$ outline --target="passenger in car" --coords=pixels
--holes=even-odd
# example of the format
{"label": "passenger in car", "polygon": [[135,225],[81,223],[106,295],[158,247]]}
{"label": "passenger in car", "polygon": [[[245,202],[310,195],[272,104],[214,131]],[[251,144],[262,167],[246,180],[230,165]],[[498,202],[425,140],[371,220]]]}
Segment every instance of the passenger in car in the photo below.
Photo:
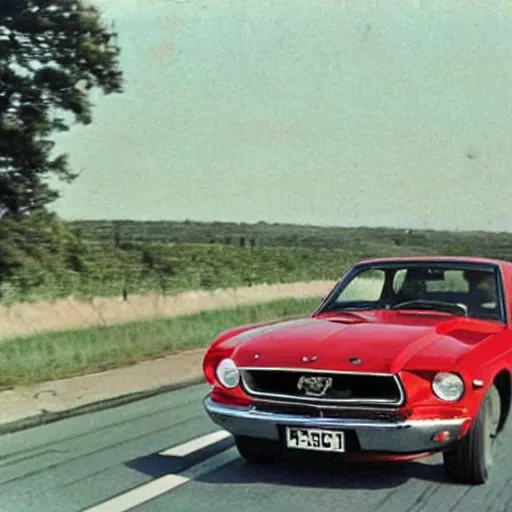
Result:
{"label": "passenger in car", "polygon": [[474,271],[465,271],[463,277],[467,281],[469,288],[468,294],[473,300],[473,307],[478,307],[485,310],[494,309],[497,307],[497,296],[495,279],[494,274],[488,272]]}

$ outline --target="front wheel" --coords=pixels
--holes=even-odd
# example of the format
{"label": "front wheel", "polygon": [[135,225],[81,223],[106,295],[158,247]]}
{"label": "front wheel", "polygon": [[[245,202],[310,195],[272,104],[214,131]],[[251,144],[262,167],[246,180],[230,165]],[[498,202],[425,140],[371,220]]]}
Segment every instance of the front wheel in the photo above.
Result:
{"label": "front wheel", "polygon": [[235,443],[239,453],[246,461],[252,464],[269,464],[277,462],[280,458],[281,454],[280,442],[263,439],[241,436],[235,436]]}
{"label": "front wheel", "polygon": [[493,461],[494,444],[497,433],[501,411],[499,391],[493,385],[488,391],[483,400],[480,409],[474,422],[468,433],[461,439],[453,449],[443,453],[444,466],[447,473],[452,479],[458,482],[476,485],[485,483],[488,479]]}

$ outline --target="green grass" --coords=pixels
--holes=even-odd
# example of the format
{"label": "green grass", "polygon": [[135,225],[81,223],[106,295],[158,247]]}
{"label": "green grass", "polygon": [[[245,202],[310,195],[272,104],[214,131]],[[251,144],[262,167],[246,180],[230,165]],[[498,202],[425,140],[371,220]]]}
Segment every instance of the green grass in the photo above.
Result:
{"label": "green grass", "polygon": [[289,317],[310,315],[322,298],[312,298],[301,300],[287,299],[252,305],[248,305],[233,309],[205,312],[195,315],[97,328],[51,333],[24,338],[8,340],[0,344],[0,388],[31,384],[101,371],[126,366],[142,361],[176,353],[191,349],[207,347],[219,332],[235,326]]}

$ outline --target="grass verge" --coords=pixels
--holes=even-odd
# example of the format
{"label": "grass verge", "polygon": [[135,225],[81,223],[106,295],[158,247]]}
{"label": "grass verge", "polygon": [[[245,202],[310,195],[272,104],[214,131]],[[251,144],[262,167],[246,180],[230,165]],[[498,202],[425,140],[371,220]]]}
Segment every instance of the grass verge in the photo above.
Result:
{"label": "grass verge", "polygon": [[309,298],[307,299],[286,299],[222,310],[205,312],[188,316],[131,323],[120,325],[44,334],[21,339],[11,339],[0,344],[0,389],[87,374],[121,367],[187,350],[206,347],[218,333],[236,325],[267,321],[287,317],[309,315],[319,303],[322,298]]}

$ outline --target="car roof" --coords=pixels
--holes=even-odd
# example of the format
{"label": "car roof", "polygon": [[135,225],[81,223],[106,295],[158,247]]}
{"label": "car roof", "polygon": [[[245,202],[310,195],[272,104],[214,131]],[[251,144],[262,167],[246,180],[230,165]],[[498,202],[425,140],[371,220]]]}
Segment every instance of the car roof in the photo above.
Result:
{"label": "car roof", "polygon": [[361,260],[357,264],[395,263],[406,262],[447,262],[468,263],[497,265],[501,267],[504,266],[512,266],[511,262],[503,260],[491,258],[467,256],[448,256],[426,255],[422,255],[418,256],[405,256],[376,258]]}

